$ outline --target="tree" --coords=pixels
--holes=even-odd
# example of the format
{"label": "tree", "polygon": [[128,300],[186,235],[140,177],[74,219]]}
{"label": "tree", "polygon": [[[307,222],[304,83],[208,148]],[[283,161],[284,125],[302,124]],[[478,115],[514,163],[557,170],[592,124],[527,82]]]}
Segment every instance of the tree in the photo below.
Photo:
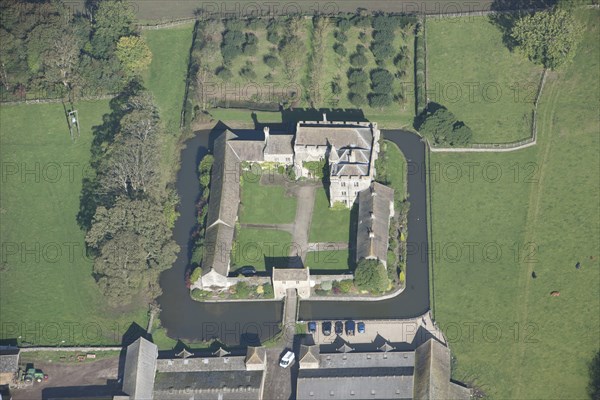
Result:
{"label": "tree", "polygon": [[152,54],[150,49],[143,38],[136,36],[124,36],[119,39],[116,50],[116,55],[122,64],[125,72],[131,76],[138,75],[143,71],[148,68],[152,60]]}
{"label": "tree", "polygon": [[307,51],[304,44],[299,38],[294,36],[284,42],[280,50],[280,55],[283,61],[284,67],[286,74],[289,79],[295,79],[305,59],[299,56]]}
{"label": "tree", "polygon": [[346,47],[342,44],[340,43],[336,43],[333,47],[336,54],[340,55],[340,56],[344,57],[347,55],[347,51]]}
{"label": "tree", "polygon": [[371,50],[375,58],[379,60],[385,60],[390,58],[394,56],[394,48],[386,42],[373,42],[371,46]]}
{"label": "tree", "polygon": [[279,59],[275,56],[270,55],[266,55],[263,59],[264,63],[272,69],[272,70],[276,68],[280,63]]}
{"label": "tree", "polygon": [[365,104],[366,104],[367,100],[364,94],[360,93],[355,93],[351,92],[348,96],[349,100],[354,106],[359,107]]}
{"label": "tree", "polygon": [[367,65],[368,64],[368,60],[364,54],[356,53],[354,53],[350,58],[350,62],[352,66],[359,68],[361,68]]}
{"label": "tree", "polygon": [[134,27],[135,17],[132,9],[126,1],[116,0],[106,0],[98,3],[98,7],[93,16],[93,24],[94,28],[91,42],[93,55],[99,58],[108,58],[120,37],[131,35],[134,31]]}
{"label": "tree", "polygon": [[146,292],[150,297],[155,297],[159,289],[156,284],[160,272],[170,267],[175,260],[178,248],[172,239],[161,206],[149,200],[130,200],[126,198],[118,198],[113,208],[98,207],[91,228],[86,236],[86,243],[97,255],[94,261],[94,274],[103,293],[114,303],[130,300],[135,295]]}
{"label": "tree", "polygon": [[585,26],[576,19],[572,13],[563,8],[556,8],[550,11],[543,11],[528,15],[518,20],[512,29],[511,36],[516,42],[521,51],[532,61],[553,70],[570,61],[574,56],[576,48],[582,37]]}
{"label": "tree", "polygon": [[372,88],[375,93],[386,94],[390,92],[390,88],[392,88],[394,80],[394,75],[387,70],[383,69],[375,69],[370,74],[372,84]]}
{"label": "tree", "polygon": [[354,274],[354,281],[357,287],[361,290],[366,290],[370,292],[380,293],[388,289],[389,283],[385,266],[377,260],[366,259],[362,259],[358,264]]}
{"label": "tree", "polygon": [[417,129],[425,136],[438,145],[463,146],[469,143],[472,137],[472,132],[470,128],[456,118],[450,111],[436,103],[430,103],[424,113],[420,118],[421,120],[417,125]]}
{"label": "tree", "polygon": [[368,99],[370,107],[374,108],[378,108],[380,109],[388,106],[392,104],[393,99],[391,98],[393,97],[386,93],[373,93],[368,96]]}

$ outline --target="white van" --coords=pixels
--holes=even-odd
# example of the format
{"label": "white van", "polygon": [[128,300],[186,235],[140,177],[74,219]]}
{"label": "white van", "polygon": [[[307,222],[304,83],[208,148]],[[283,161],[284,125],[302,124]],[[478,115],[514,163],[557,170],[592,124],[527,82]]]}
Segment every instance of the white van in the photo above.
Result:
{"label": "white van", "polygon": [[282,358],[279,365],[280,365],[280,367],[286,368],[293,363],[293,362],[295,358],[295,354],[291,351],[287,351],[285,355]]}

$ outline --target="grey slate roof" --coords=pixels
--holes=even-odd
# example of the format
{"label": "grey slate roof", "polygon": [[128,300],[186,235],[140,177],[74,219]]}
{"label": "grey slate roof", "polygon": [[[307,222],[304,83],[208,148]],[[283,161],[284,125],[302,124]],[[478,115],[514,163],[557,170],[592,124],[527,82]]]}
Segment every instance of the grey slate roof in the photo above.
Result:
{"label": "grey slate roof", "polygon": [[158,349],[156,345],[141,337],[127,347],[126,361],[125,361],[123,381],[123,392],[129,395],[132,400],[149,400],[153,399],[153,388],[156,369],[156,362],[158,354]]}
{"label": "grey slate roof", "polygon": [[292,143],[295,135],[281,134],[275,134],[277,135],[270,134],[267,143],[265,150],[265,154],[278,154],[293,155],[293,150]]}
{"label": "grey slate roof", "polygon": [[273,281],[305,281],[309,279],[309,270],[306,268],[273,268],[272,273],[272,277]]}
{"label": "grey slate roof", "polygon": [[295,140],[295,145],[325,146],[332,145],[339,149],[352,145],[363,148],[368,149],[372,148],[373,135],[369,127],[360,126],[334,125],[336,124],[327,125],[299,124],[297,130]]}
{"label": "grey slate roof", "polygon": [[358,214],[357,241],[356,259],[358,261],[364,258],[376,258],[385,262],[387,257],[389,230],[390,206],[394,199],[394,190],[377,182],[373,182],[369,188],[360,192],[358,198],[359,209]]}
{"label": "grey slate roof", "polygon": [[260,398],[263,371],[214,371],[208,372],[192,371],[190,372],[159,372],[156,377],[154,392],[155,398],[163,400],[176,399],[189,400],[193,395],[193,400],[209,399],[238,400],[251,400]]}
{"label": "grey slate roof", "polygon": [[232,149],[235,154],[238,161],[246,161],[255,162],[264,161],[264,156],[263,151],[265,147],[264,141],[256,140],[245,140],[236,139],[228,141],[228,146]]}
{"label": "grey slate roof", "polygon": [[228,276],[231,254],[232,246],[235,228],[222,224],[217,224],[208,228],[206,231],[204,243],[204,251],[203,266],[209,267],[213,269],[221,275]]}
{"label": "grey slate roof", "polygon": [[415,376],[414,399],[438,399],[442,400],[463,399],[470,399],[470,390],[454,383],[450,381],[450,350],[445,346],[434,339],[430,339],[415,350]]}
{"label": "grey slate roof", "polygon": [[19,348],[11,347],[8,347],[0,349],[0,373],[12,373],[18,371],[19,354],[20,352]]}

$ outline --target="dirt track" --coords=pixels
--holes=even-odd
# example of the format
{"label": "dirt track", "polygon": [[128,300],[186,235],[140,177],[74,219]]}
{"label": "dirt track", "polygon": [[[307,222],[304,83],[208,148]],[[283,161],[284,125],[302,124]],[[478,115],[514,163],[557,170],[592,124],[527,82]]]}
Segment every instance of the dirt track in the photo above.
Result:
{"label": "dirt track", "polygon": [[80,363],[60,363],[36,362],[34,366],[50,376],[48,382],[36,383],[25,389],[13,390],[13,400],[33,400],[92,395],[105,395],[109,397],[120,392],[117,381],[119,358],[117,356],[92,362]]}

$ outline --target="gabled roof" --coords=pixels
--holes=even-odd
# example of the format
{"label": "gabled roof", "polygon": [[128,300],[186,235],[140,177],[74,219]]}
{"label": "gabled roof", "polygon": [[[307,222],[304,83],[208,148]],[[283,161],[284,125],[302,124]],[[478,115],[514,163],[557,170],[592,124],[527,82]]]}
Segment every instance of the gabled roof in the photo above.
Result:
{"label": "gabled roof", "polygon": [[264,155],[263,151],[265,147],[264,141],[254,140],[246,140],[234,139],[228,141],[228,145],[233,151],[240,162],[244,161],[253,162],[257,162],[264,161]]}
{"label": "gabled roof", "polygon": [[299,123],[297,129],[295,141],[295,145],[325,146],[332,145],[339,149],[345,147],[354,146],[368,149],[372,147],[373,136],[371,128],[367,126],[352,125],[324,124]]}
{"label": "gabled roof", "polygon": [[264,365],[266,358],[266,351],[264,347],[260,346],[256,347],[250,345],[247,350],[247,354],[245,360],[246,365]]}
{"label": "gabled roof", "polygon": [[153,391],[158,352],[158,346],[141,337],[127,347],[127,351],[123,379],[123,392],[129,395],[132,400],[153,400]]}
{"label": "gabled roof", "polygon": [[319,364],[319,345],[301,345],[299,361],[302,365],[302,363],[315,364],[313,363]]}
{"label": "gabled roof", "polygon": [[376,258],[384,262],[387,260],[387,255],[389,235],[389,222],[391,214],[390,206],[394,200],[394,190],[377,182],[373,182],[369,188],[360,192],[358,198],[359,209],[358,214],[357,239],[357,244],[356,259],[359,261],[364,258]]}
{"label": "gabled roof", "polygon": [[292,144],[294,136],[287,134],[270,134],[267,140],[267,143],[265,149],[265,154],[284,154],[286,155],[293,154],[293,149]]}
{"label": "gabled roof", "polygon": [[415,350],[415,368],[414,399],[469,399],[471,392],[469,389],[456,384],[450,381],[451,372],[450,365],[450,350],[435,339],[430,339]]}

